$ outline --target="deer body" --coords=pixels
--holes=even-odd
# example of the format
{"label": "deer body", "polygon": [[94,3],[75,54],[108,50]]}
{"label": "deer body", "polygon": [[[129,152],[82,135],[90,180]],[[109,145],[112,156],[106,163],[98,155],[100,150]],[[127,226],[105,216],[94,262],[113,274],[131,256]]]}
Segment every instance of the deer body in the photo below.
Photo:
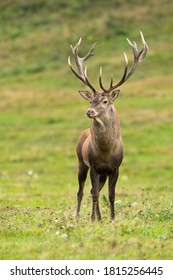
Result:
{"label": "deer body", "polygon": [[[122,161],[123,157],[123,148],[121,136],[120,131],[120,125],[118,115],[113,105],[109,105],[109,109],[104,111],[103,116],[91,119],[91,125],[90,129],[84,131],[78,141],[77,148],[77,152],[79,163],[79,177],[78,175],[79,182],[78,203],[77,216],[79,216],[80,208],[81,200],[82,202],[84,184],[87,176],[88,169],[90,169],[90,175],[92,183],[93,210],[92,215],[92,220],[96,219],[94,218],[96,213],[99,221],[101,218],[98,199],[99,197],[99,193],[103,186],[108,176],[109,179],[109,198],[111,210],[111,219],[114,219],[115,184],[118,178],[119,171],[119,167]],[[91,108],[86,111],[91,113]]]}
{"label": "deer body", "polygon": [[91,126],[89,130],[84,132],[84,136],[82,133],[82,139],[86,135],[85,141],[82,146],[81,153],[84,163],[90,168],[93,164],[98,172],[105,169],[106,173],[106,169],[112,172],[117,164],[118,167],[122,160],[122,141],[120,131],[120,126],[119,119],[117,113],[112,104],[109,114],[106,110],[104,118],[100,119],[101,118],[93,118],[91,121]]}
{"label": "deer body", "polygon": [[78,49],[81,42],[81,38],[74,48],[71,46],[79,73],[73,68],[69,58],[68,62],[70,67],[74,74],[88,86],[89,86],[93,93],[86,91],[79,91],[82,97],[90,102],[90,108],[86,111],[86,115],[91,119],[91,127],[83,132],[78,141],[76,150],[79,162],[78,175],[79,188],[77,196],[77,219],[79,216],[84,187],[88,171],[90,170],[90,175],[92,187],[91,191],[92,195],[92,212],[91,219],[94,221],[97,215],[98,220],[101,220],[101,215],[99,205],[99,194],[108,177],[108,189],[110,206],[111,220],[115,218],[114,204],[115,200],[115,190],[116,184],[119,174],[119,168],[123,159],[123,146],[121,136],[119,116],[113,104],[113,103],[119,94],[119,90],[114,90],[127,80],[131,76],[138,64],[144,57],[147,51],[148,47],[145,41],[142,32],[141,34],[143,45],[142,49],[138,52],[136,42],[132,43],[128,40],[129,43],[132,48],[134,55],[134,64],[128,73],[128,62],[126,54],[125,57],[125,70],[122,79],[113,86],[113,79],[111,79],[110,87],[107,90],[102,83],[102,71],[100,68],[100,75],[99,80],[100,86],[103,92],[96,91],[89,81],[87,75],[87,68],[83,69],[83,62],[93,55],[94,44],[93,46],[87,55],[82,58],[78,56]]}

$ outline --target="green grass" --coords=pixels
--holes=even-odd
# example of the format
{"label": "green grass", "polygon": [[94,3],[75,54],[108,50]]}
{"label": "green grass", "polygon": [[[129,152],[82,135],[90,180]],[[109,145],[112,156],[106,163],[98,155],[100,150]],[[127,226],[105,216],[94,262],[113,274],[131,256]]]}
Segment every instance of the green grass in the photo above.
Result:
{"label": "green grass", "polygon": [[[173,201],[172,197],[173,187],[172,172],[173,168],[172,157],[173,105],[172,54],[172,25],[171,2],[166,0],[158,1],[116,1],[62,1],[58,0],[46,1],[3,0],[0,5],[0,136],[0,259],[172,259],[173,233]],[[106,185],[100,195],[100,202],[103,219],[101,223],[90,221],[91,210],[90,181],[87,180],[79,223],[75,221],[77,184],[77,161],[75,151],[76,141],[81,132],[89,126],[89,121],[84,115],[89,105],[76,92],[83,87],[82,83],[74,78],[67,66],[67,58],[70,53],[69,43],[75,44],[81,35],[83,39],[81,49],[82,55],[95,41],[99,41],[94,56],[88,63],[88,75],[97,86],[99,65],[103,65],[105,84],[113,72],[118,80],[124,68],[123,51],[127,52],[131,64],[132,54],[125,38],[134,39],[140,45],[139,30],[142,30],[150,49],[146,58],[129,81],[121,89],[121,93],[115,105],[120,115],[125,154],[116,191],[116,222],[110,223]]]}

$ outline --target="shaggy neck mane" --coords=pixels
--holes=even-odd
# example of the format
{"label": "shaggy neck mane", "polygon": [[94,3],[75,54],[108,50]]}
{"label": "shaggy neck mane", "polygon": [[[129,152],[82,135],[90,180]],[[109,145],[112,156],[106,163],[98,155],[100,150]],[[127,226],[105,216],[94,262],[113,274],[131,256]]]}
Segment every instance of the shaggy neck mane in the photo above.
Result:
{"label": "shaggy neck mane", "polygon": [[93,145],[98,149],[96,150],[105,151],[112,151],[115,147],[120,134],[119,123],[119,119],[117,124],[117,113],[114,107],[112,105],[108,114],[101,118],[97,117],[96,118],[92,120],[91,127],[91,135],[93,143]]}

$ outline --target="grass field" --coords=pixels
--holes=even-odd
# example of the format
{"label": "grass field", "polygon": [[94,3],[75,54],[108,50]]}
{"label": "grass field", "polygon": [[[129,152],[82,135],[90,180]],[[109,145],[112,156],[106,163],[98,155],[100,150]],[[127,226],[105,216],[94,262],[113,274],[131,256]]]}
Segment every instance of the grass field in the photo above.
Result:
{"label": "grass field", "polygon": [[[130,1],[81,1],[59,0],[45,1],[5,0],[0,3],[0,140],[0,259],[173,259],[173,179],[172,175],[173,165],[172,157],[173,145],[173,96],[172,92],[173,84],[172,73],[173,69],[172,2],[164,0],[156,1]],[[99,66],[103,65],[105,84],[114,72],[118,81],[124,68],[123,54],[125,50],[132,63],[132,54],[125,37],[134,40],[140,45],[139,30],[142,30],[149,47],[149,53],[130,80],[122,86],[120,95],[115,104],[120,116],[125,153],[116,190],[116,220],[110,224],[106,185],[100,195],[101,211],[104,220],[100,223],[90,221],[91,210],[90,181],[87,180],[79,223],[75,220],[77,184],[77,161],[75,151],[76,141],[81,132],[89,126],[89,121],[85,116],[85,112],[89,105],[78,95],[78,90],[83,88],[81,82],[74,78],[67,66],[67,60],[70,50],[69,44],[75,44],[80,36],[83,37],[81,53],[85,53],[94,42],[98,42],[94,56],[88,64],[88,72],[93,82],[97,85]]]}

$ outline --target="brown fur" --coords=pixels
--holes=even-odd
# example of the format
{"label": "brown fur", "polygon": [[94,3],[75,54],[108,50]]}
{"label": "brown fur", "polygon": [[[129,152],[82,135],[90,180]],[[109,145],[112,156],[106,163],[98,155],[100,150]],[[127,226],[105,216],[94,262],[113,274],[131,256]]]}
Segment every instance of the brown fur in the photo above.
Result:
{"label": "brown fur", "polygon": [[[111,97],[98,95],[97,97],[93,98],[92,97],[91,106],[86,112],[94,115],[90,116],[91,119],[91,125],[90,129],[85,130],[80,137],[77,144],[77,152],[79,163],[79,170],[78,174],[79,186],[78,196],[77,217],[79,216],[81,201],[82,201],[84,185],[89,168],[90,170],[90,175],[92,186],[92,197],[93,201],[92,216],[92,220],[96,220],[95,219],[96,214],[99,221],[101,217],[99,206],[99,193],[103,186],[107,178],[109,179],[108,185],[109,189],[109,197],[111,212],[111,219],[113,220],[115,217],[114,209],[115,193],[115,187],[118,177],[119,171],[119,167],[122,161],[123,157],[123,148],[120,131],[120,123],[118,115],[114,107],[112,102]],[[107,105],[103,103],[107,101]]]}

